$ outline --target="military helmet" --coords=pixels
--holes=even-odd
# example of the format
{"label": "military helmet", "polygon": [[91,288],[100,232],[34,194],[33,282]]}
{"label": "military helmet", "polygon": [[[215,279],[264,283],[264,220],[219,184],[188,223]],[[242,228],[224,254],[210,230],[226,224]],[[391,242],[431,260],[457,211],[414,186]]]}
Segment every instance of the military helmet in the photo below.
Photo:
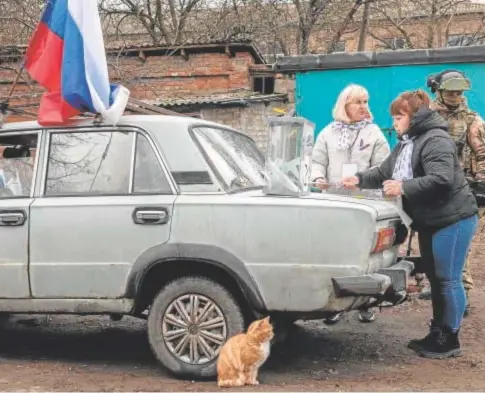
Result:
{"label": "military helmet", "polygon": [[432,93],[435,93],[437,91],[465,91],[470,89],[471,85],[470,81],[463,72],[456,70],[446,70],[440,73],[429,77],[427,82],[427,86],[431,88]]}

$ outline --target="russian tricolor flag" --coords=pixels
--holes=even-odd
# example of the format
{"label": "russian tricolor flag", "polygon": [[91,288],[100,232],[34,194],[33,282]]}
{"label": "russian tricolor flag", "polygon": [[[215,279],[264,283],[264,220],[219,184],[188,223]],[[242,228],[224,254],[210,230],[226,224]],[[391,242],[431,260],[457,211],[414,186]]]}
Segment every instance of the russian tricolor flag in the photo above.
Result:
{"label": "russian tricolor flag", "polygon": [[24,64],[31,77],[48,90],[42,97],[38,115],[39,123],[45,125],[64,124],[71,118],[84,112],[102,115],[103,119],[113,124],[118,122],[128,102],[129,91],[121,85],[110,85],[101,24],[96,0],[48,0],[41,20],[28,47]]}

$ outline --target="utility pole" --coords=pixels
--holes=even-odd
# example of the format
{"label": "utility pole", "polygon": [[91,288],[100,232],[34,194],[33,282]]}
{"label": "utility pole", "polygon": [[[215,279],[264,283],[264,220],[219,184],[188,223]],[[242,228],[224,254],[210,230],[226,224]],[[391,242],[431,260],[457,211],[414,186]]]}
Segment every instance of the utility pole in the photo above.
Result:
{"label": "utility pole", "polygon": [[366,35],[368,23],[369,15],[369,11],[370,1],[366,0],[364,4],[364,7],[362,21],[360,29],[359,39],[358,46],[358,51],[364,51],[365,49],[365,45]]}

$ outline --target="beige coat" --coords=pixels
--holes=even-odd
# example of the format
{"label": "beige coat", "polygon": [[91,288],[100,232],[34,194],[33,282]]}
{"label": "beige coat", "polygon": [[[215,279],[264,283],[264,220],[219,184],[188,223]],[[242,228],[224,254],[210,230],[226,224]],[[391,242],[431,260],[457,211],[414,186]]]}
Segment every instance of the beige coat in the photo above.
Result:
{"label": "beige coat", "polygon": [[331,123],[323,129],[317,138],[312,155],[312,173],[311,177],[313,182],[320,177],[329,183],[338,183],[342,178],[342,171],[343,165],[347,163],[356,164],[358,171],[365,171],[371,167],[379,165],[390,153],[390,148],[386,139],[378,126],[374,124],[369,124],[361,130],[351,150],[351,154],[347,151],[337,151],[338,134],[333,128]]}

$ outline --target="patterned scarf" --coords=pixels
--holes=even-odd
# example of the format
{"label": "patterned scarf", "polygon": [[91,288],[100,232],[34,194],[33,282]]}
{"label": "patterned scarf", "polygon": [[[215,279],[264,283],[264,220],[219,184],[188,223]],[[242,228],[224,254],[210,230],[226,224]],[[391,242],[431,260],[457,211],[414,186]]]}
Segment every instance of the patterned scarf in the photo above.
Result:
{"label": "patterned scarf", "polygon": [[403,181],[408,180],[413,178],[412,161],[412,157],[414,144],[413,140],[416,138],[410,138],[409,139],[407,135],[403,135],[401,143],[402,147],[397,158],[394,168],[392,176],[393,179]]}
{"label": "patterned scarf", "polygon": [[366,127],[371,122],[368,120],[364,120],[354,123],[347,123],[340,121],[334,121],[332,127],[334,131],[338,133],[337,150],[349,150],[350,146],[354,140],[356,133]]}

